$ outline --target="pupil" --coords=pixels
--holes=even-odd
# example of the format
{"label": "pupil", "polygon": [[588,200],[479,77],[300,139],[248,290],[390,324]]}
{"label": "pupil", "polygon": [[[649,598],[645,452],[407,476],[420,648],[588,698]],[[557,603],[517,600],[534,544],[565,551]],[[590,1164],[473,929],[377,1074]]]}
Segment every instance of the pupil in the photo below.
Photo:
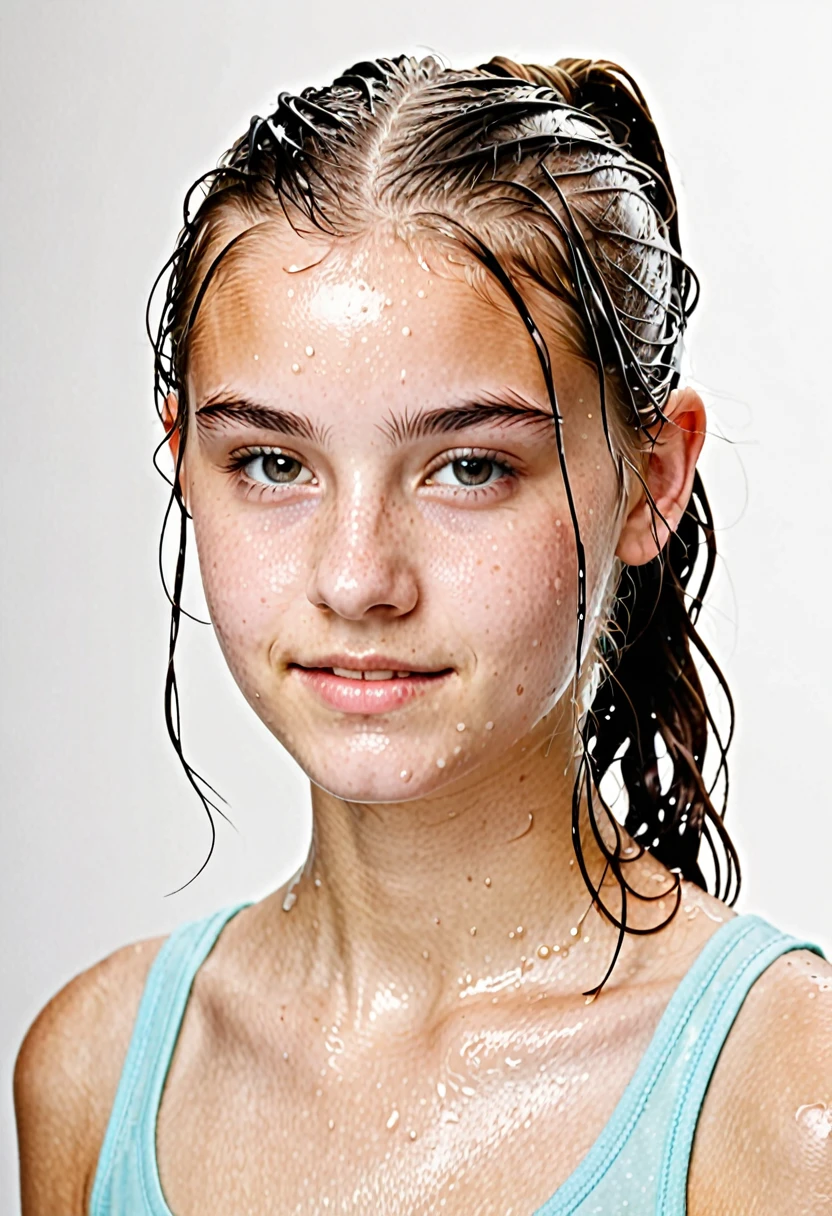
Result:
{"label": "pupil", "polygon": [[463,484],[474,486],[486,483],[489,479],[493,470],[493,462],[483,458],[463,458],[453,461],[453,467],[454,473]]}
{"label": "pupil", "polygon": [[299,462],[295,459],[279,453],[268,453],[262,457],[262,466],[265,474],[272,482],[291,482],[296,477],[300,467]]}

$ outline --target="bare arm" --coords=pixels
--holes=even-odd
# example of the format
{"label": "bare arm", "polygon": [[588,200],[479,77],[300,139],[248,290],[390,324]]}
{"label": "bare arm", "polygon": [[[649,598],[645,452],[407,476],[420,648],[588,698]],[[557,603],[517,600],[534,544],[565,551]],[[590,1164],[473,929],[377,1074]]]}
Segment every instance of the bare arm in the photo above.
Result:
{"label": "bare arm", "polygon": [[97,1162],[146,975],[163,938],[125,947],[72,980],[43,1009],[30,1028],[19,1051],[14,1074],[14,1098],[18,1132],[23,1216],[86,1216]]}
{"label": "bare arm", "polygon": [[828,1216],[832,1211],[832,965],[807,951],[796,951],[779,958],[754,984],[726,1041],[705,1098],[694,1141],[688,1184],[688,1216]]}

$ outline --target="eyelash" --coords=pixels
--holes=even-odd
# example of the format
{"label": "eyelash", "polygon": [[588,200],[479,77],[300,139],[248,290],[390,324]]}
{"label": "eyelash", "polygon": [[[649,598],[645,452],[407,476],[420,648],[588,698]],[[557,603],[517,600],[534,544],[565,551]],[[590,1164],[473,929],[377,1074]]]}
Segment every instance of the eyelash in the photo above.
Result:
{"label": "eyelash", "polygon": [[[469,501],[490,494],[505,480],[518,478],[518,471],[506,458],[496,451],[467,447],[449,450],[441,455],[427,471],[425,475],[426,480],[447,466],[464,459],[488,461],[505,474],[496,482],[486,486],[446,486],[440,488],[451,491],[454,496],[461,494]],[[247,499],[254,493],[259,497],[271,496],[281,492],[277,485],[270,486],[247,476],[243,472],[246,466],[259,457],[280,454],[297,461],[302,467],[307,468],[299,458],[279,447],[254,446],[234,452],[223,467],[226,472],[240,474],[239,483],[245,486]],[[286,483],[287,488],[299,485],[317,485],[317,479],[313,477],[310,481],[299,483]]]}

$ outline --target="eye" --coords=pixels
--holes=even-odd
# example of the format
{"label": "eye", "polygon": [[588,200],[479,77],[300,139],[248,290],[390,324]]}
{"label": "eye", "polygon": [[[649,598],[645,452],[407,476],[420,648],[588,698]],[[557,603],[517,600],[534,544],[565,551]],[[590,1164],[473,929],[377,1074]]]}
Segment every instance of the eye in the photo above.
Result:
{"label": "eye", "polygon": [[492,454],[479,454],[470,451],[466,451],[439,465],[428,475],[427,484],[447,486],[458,489],[475,489],[488,488],[506,477],[515,477],[515,472],[507,463],[497,460]]}
{"label": "eye", "polygon": [[242,470],[247,478],[258,484],[266,486],[307,484],[315,481],[313,474],[300,460],[278,448],[272,449],[251,449],[237,454],[234,459],[234,467]]}

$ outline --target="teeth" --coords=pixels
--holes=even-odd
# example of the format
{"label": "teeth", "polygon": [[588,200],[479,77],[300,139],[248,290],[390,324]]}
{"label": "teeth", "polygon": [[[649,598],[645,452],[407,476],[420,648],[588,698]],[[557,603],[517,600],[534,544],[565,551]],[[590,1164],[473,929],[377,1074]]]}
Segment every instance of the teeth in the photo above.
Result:
{"label": "teeth", "polygon": [[360,671],[352,669],[345,669],[333,667],[333,673],[341,677],[360,680],[388,680],[394,678],[405,678],[412,673],[402,671],[396,672],[389,670]]}

